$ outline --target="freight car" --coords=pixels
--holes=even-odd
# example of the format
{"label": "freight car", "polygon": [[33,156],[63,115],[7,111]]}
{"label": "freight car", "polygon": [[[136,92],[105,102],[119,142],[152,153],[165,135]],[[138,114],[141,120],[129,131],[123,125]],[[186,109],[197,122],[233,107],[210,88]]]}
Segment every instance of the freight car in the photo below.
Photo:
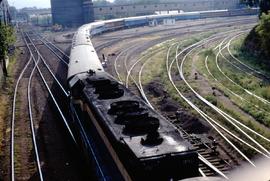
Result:
{"label": "freight car", "polygon": [[148,21],[149,21],[147,17],[145,16],[141,17],[133,17],[124,19],[125,23],[125,27],[128,28],[130,28],[135,27],[148,25]]}

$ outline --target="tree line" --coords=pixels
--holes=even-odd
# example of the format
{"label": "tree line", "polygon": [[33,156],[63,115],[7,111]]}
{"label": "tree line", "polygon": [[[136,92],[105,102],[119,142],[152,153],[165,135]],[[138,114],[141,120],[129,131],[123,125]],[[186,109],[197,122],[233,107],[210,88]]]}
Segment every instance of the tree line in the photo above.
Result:
{"label": "tree line", "polygon": [[244,42],[243,47],[245,52],[252,52],[252,54],[258,56],[258,62],[270,66],[270,60],[269,62],[270,52],[270,4],[270,0],[260,0],[259,3],[260,10],[259,19],[259,24],[254,27],[246,38]]}
{"label": "tree line", "polygon": [[6,25],[2,23],[0,23],[0,62],[1,60],[4,75],[6,76],[8,75],[6,67],[6,58],[8,54],[9,49],[12,44],[14,44],[15,40],[15,37],[13,27],[9,25]]}

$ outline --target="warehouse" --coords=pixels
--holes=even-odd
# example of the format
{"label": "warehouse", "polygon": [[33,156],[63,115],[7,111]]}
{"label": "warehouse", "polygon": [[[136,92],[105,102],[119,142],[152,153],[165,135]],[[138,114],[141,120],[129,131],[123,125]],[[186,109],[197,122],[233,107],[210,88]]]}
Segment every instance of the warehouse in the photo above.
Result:
{"label": "warehouse", "polygon": [[238,7],[240,3],[239,0],[178,0],[177,2],[173,2],[153,4],[138,4],[136,5],[132,4],[116,5],[100,6],[96,6],[94,7],[94,11],[95,19],[112,18],[128,17],[132,16],[149,15],[159,11],[175,11],[179,12],[186,11],[184,12],[199,11],[213,10],[226,9],[234,9]]}
{"label": "warehouse", "polygon": [[93,4],[91,0],[82,0],[84,1],[78,0],[51,0],[51,10],[52,14],[53,24],[57,24],[68,27],[74,27],[79,26],[83,24],[91,22],[94,20],[93,13]]}

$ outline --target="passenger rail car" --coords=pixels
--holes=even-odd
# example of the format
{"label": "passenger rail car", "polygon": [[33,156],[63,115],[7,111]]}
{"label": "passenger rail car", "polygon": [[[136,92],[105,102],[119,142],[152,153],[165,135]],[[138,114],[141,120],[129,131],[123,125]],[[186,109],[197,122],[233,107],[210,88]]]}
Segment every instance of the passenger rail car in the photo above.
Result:
{"label": "passenger rail car", "polygon": [[105,31],[113,31],[124,28],[125,24],[125,23],[124,19],[117,19],[115,20],[111,20],[106,22],[104,26],[105,26]]}
{"label": "passenger rail car", "polygon": [[126,28],[130,28],[135,27],[148,25],[149,21],[146,16],[142,17],[134,17],[128,18],[124,20],[125,22],[125,26]]}
{"label": "passenger rail car", "polygon": [[215,11],[209,11],[201,12],[200,14],[200,18],[208,18],[223,17],[230,16],[230,11],[226,10],[219,10]]}
{"label": "passenger rail car", "polygon": [[[123,180],[163,180],[178,179],[195,176],[199,175],[198,166],[198,156],[189,143],[183,139],[182,134],[172,125],[165,119],[146,105],[146,103],[132,93],[108,74],[104,70],[91,41],[91,37],[108,31],[113,31],[119,29],[146,25],[150,21],[156,19],[157,21],[166,18],[174,18],[178,20],[230,16],[236,16],[254,14],[258,13],[258,9],[250,9],[242,10],[230,10],[201,12],[183,13],[172,15],[156,15],[127,18],[97,22],[84,25],[78,29],[73,38],[68,71],[68,82],[70,90],[70,108],[71,112],[73,129],[77,135],[77,139],[81,144],[83,151],[89,159],[92,155],[97,164],[104,156],[95,156],[96,148],[91,144],[95,141],[98,145],[103,146],[104,154],[109,155],[108,159],[112,160],[112,166]],[[109,171],[102,172],[102,166],[98,165],[99,174],[103,177],[109,175]]]}

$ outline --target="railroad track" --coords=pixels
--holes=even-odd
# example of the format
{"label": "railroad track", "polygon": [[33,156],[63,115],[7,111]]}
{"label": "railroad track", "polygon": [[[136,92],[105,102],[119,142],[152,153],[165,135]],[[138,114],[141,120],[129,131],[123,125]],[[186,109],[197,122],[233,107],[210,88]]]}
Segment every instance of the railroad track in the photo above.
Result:
{"label": "railroad track", "polygon": [[[177,126],[178,130],[182,133],[184,133],[184,138],[188,140],[192,143],[193,143],[194,147],[198,152],[200,155],[201,160],[200,167],[200,171],[203,176],[211,176],[216,175],[216,172],[225,178],[227,178],[223,172],[228,170],[224,169],[228,166],[226,161],[212,155],[214,153],[218,153],[214,151],[213,150],[213,148],[211,148],[204,143],[199,141],[198,140],[198,139],[193,136],[190,135],[181,128],[181,127]],[[140,63],[141,65],[137,82],[133,77],[134,84],[135,83],[140,91],[141,95],[143,98],[149,105],[149,106],[153,108],[150,102],[147,98],[143,90],[142,81],[141,83],[142,72],[144,68],[149,61],[151,57],[151,56],[160,51],[160,49],[156,50],[158,51],[154,51],[142,64],[141,62],[143,58],[138,58],[128,71],[128,75],[131,73],[135,66],[136,66]],[[212,151],[205,151],[208,149],[212,150]],[[210,160],[211,162],[207,161]],[[128,83],[127,81],[126,84]]]}
{"label": "railroad track", "polygon": [[[262,148],[263,152],[253,147],[242,140],[238,140],[247,145],[258,152],[259,153],[267,157],[268,157],[269,153],[262,145],[257,142],[242,130],[233,123],[232,124],[232,120],[249,130],[249,131],[266,140],[268,140],[268,139],[251,129],[241,123],[237,120],[233,118],[221,110],[214,106],[210,104],[195,91],[189,86],[191,90],[195,93],[198,98],[199,98],[205,103],[210,106],[218,112],[228,121],[234,126],[242,133],[251,141],[258,146],[261,150]],[[182,69],[183,67],[183,63],[188,55],[189,55],[192,50],[186,54],[182,60],[180,67],[178,64],[178,66],[181,77],[185,82],[188,86],[189,85],[186,81],[184,77]],[[248,161],[251,161],[246,157],[245,159]],[[236,136],[233,137],[237,138]],[[244,156],[245,158],[245,155],[241,155]],[[253,164],[252,162],[249,163]],[[193,50],[195,49],[194,47]],[[263,153],[264,152],[266,153]]]}
{"label": "railroad track", "polygon": [[233,55],[230,49],[232,41],[233,41],[243,35],[245,33],[241,33],[231,38],[228,42],[225,47],[226,47],[226,48],[229,53],[229,54],[237,63],[250,71],[251,71],[252,75],[257,75],[258,77],[262,76],[262,77],[267,79],[270,80],[270,79],[269,75],[266,75],[266,74],[262,72],[257,70],[249,65],[248,65],[242,61],[238,59],[238,58]]}
{"label": "railroad track", "polygon": [[[219,64],[219,55],[221,51],[227,47],[228,46],[224,46],[224,47],[220,49],[216,56],[216,61],[215,61],[217,69],[218,69],[220,73],[233,84],[240,88],[246,93],[251,96],[252,96],[257,99],[264,103],[265,104],[270,105],[270,102],[267,100],[256,94],[245,88],[236,82],[231,78],[227,75],[226,75],[224,71],[223,72]],[[259,71],[255,72],[258,73],[258,72]]]}
{"label": "railroad track", "polygon": [[[169,65],[169,61],[167,60],[167,65],[168,75],[170,79],[171,82],[181,97],[193,107],[203,118],[207,120],[210,125],[232,146],[235,150],[247,160],[250,164],[255,166],[253,162],[236,147],[223,133],[219,131],[220,128],[228,134],[236,139],[242,143],[245,144],[259,153],[269,158],[268,153],[268,152],[261,144],[257,142],[252,138],[245,132],[231,122],[234,126],[250,140],[266,153],[264,153],[258,149],[254,147],[245,141],[235,135],[223,126],[214,120],[196,106],[183,95],[178,89],[174,83],[172,79],[171,72],[172,64],[174,61]],[[189,54],[196,49],[207,43],[209,43],[209,41],[204,42],[205,40],[202,41],[194,44],[186,48],[176,55],[176,60],[180,54],[185,54],[184,59],[183,57],[181,65],[177,64],[178,69],[182,79],[185,81],[185,79],[182,69],[183,71],[183,64]],[[209,163],[213,162],[217,166],[213,168],[218,168],[224,170],[224,166],[225,165],[227,165],[226,161],[217,159],[213,159],[208,155],[212,153],[204,153],[204,149],[200,150],[199,148],[198,152],[200,153],[200,158],[201,156],[203,161],[206,158],[203,158],[202,155],[207,156],[206,160],[212,160]],[[220,113],[223,117],[229,121],[228,119],[236,120],[227,114],[223,112],[219,109]],[[239,122],[236,122],[250,131],[265,139],[267,139],[258,133],[254,131]],[[189,86],[192,91],[202,100],[206,103],[209,104],[209,102],[208,102],[204,99],[195,91]],[[201,165],[201,171],[202,171],[206,172],[206,175],[209,174],[209,170],[206,170],[205,166]],[[218,169],[216,171],[226,178],[226,177],[221,171],[220,173]],[[218,125],[219,129],[214,126]],[[182,128],[180,132],[184,132]],[[186,134],[186,136],[190,137],[190,136]],[[217,110],[216,106],[214,109]],[[208,148],[209,149],[210,148],[206,146],[206,148]],[[224,165],[222,165],[221,163],[225,164]],[[186,84],[188,85],[187,81]],[[205,147],[205,144],[201,144],[204,145]],[[141,77],[141,72],[140,75]],[[168,55],[167,58],[168,59]]]}
{"label": "railroad track", "polygon": [[[239,120],[237,120],[231,116],[215,106],[198,94],[189,84],[186,80],[183,73],[183,65],[187,57],[194,49],[199,48],[197,47],[199,46],[195,47],[186,54],[182,60],[180,66],[178,65],[179,72],[181,77],[190,89],[199,99],[212,108],[221,115],[231,124],[242,134],[249,140],[258,147],[260,148],[258,149],[252,146],[246,142],[240,139],[237,140],[240,141],[256,151],[264,156],[269,157],[269,153],[267,149],[250,136],[249,135],[248,133],[241,129],[238,125],[240,125],[244,127],[249,131],[266,140],[268,140],[267,138],[255,131],[241,123]],[[249,163],[253,165],[252,161],[240,152],[238,151]],[[238,137],[235,135],[233,136],[237,139]],[[261,152],[260,150],[261,148]]]}
{"label": "railroad track", "polygon": [[[132,50],[134,47],[138,46],[138,42],[137,44],[131,46],[121,51],[116,57],[114,61],[114,69],[118,79],[120,82],[120,83],[124,84],[125,82],[125,80],[121,80],[123,79],[121,77],[118,68],[119,70],[119,67],[124,65],[126,70],[126,72],[128,72],[127,68],[127,64],[125,63],[120,63],[119,63],[121,55],[122,56],[123,56],[128,53],[128,51]],[[127,54],[124,59],[125,59],[125,61],[126,63],[127,56]]]}
{"label": "railroad track", "polygon": [[[68,95],[64,88],[57,79],[44,58],[39,51],[32,39],[28,33],[22,33],[23,39],[26,45],[29,52],[30,56],[29,60],[23,68],[16,83],[14,90],[13,103],[12,113],[11,128],[11,151],[10,155],[11,165],[11,179],[12,181],[16,180],[16,176],[21,174],[26,175],[29,170],[33,171],[33,164],[29,164],[31,168],[25,169],[26,165],[22,165],[20,157],[24,154],[31,155],[25,152],[29,150],[24,150],[24,153],[18,150],[18,143],[25,144],[26,138],[30,133],[31,137],[32,145],[34,151],[34,155],[35,161],[29,161],[35,163],[38,177],[39,181],[44,179],[44,175],[42,171],[42,160],[39,153],[39,144],[36,138],[37,124],[39,125],[36,114],[35,116],[36,111],[32,111],[34,107],[32,97],[33,81],[37,71],[42,82],[49,94],[52,99],[56,109],[64,122],[72,138],[76,142],[74,137],[69,127],[66,119],[62,111],[60,106],[52,92],[51,88],[53,83],[58,84],[58,89],[61,88],[59,94],[63,93],[66,97]],[[27,103],[27,108],[22,108],[24,109],[19,111],[24,114],[28,112],[29,129],[25,130],[21,130],[17,115],[19,109],[17,104],[18,98],[19,86],[20,88],[27,79],[26,89],[21,87],[21,90],[27,90],[26,93],[20,93],[26,95],[25,100]]]}
{"label": "railroad track", "polygon": [[58,59],[59,60],[65,65],[68,66],[69,60],[70,57],[58,47],[53,43],[44,38],[40,35],[36,33],[35,34],[44,45],[55,55]]}
{"label": "railroad track", "polygon": [[[226,171],[225,166],[227,164],[225,161],[211,155],[211,152],[207,152],[206,150],[210,148],[211,150],[211,148],[202,142],[201,142],[196,139],[194,141],[193,137],[186,132],[179,126],[177,126],[180,131],[184,133],[185,137],[190,140],[190,142],[194,145],[198,152],[200,156],[199,157],[203,163],[200,163],[200,168],[203,174],[204,175],[209,176],[214,174],[213,171],[214,171],[225,178],[227,178],[223,172]],[[170,64],[169,61],[169,52],[171,47],[170,47],[167,54],[167,58],[166,65],[169,78],[173,86],[181,97],[189,103],[195,110],[199,110],[196,106],[189,101],[180,91],[175,84],[172,78],[171,73],[172,66],[174,62],[176,59],[174,59]],[[183,49],[182,52],[188,51],[192,46],[192,45],[188,47]],[[178,50],[179,46],[177,46],[176,51]],[[212,165],[209,167],[208,163]],[[176,57],[177,59],[177,51],[176,53]],[[196,42],[195,45],[197,44]]]}
{"label": "railroad track", "polygon": [[[231,89],[226,86],[216,78],[210,70],[208,66],[208,56],[206,56],[205,61],[205,66],[208,73],[215,81],[216,82],[220,85],[232,95],[249,104],[250,105],[251,105],[259,111],[262,111],[269,115],[268,110],[261,107],[259,105],[252,102],[251,102],[244,97],[238,94]],[[236,65],[229,60],[222,52],[222,50],[226,49],[226,46],[228,49],[228,44],[226,44],[225,41],[227,40],[230,42],[232,39],[229,40],[230,36],[228,36],[216,47],[213,49],[218,49],[217,55],[216,56],[216,60],[220,58],[219,57],[225,60],[236,69],[239,71],[240,71],[248,76],[256,76],[253,74],[248,72],[237,65]],[[221,46],[225,43],[225,46],[223,47]],[[232,36],[235,37],[239,35],[239,34],[235,36],[236,35]],[[217,67],[219,66],[217,65],[216,65]],[[241,32],[240,34],[242,34]],[[217,61],[216,62],[217,64]]]}
{"label": "railroad track", "polygon": [[[143,90],[140,85],[140,79],[138,80],[136,80],[136,78],[132,76],[132,71],[134,71],[135,67],[139,65],[145,58],[146,60],[145,62],[151,58],[151,56],[160,51],[160,49],[156,50],[149,55],[140,57],[131,61],[132,62],[133,62],[129,67],[127,61],[129,57],[129,52],[134,51],[137,49],[140,49],[141,47],[139,43],[135,43],[135,45],[133,45],[121,51],[116,57],[113,64],[114,69],[114,73],[115,72],[119,82],[125,85],[127,88],[132,89],[133,92],[137,92],[138,95],[142,95],[141,96],[149,105],[152,109],[150,102],[147,99]],[[120,65],[123,69],[124,67],[124,71],[120,72],[119,69]],[[133,83],[133,86],[130,86],[130,78]],[[123,58],[121,60],[121,57],[125,57]],[[125,77],[121,77],[121,75],[123,76]]]}
{"label": "railroad track", "polygon": [[[33,75],[35,68],[33,60],[34,60],[34,56],[30,50],[30,56],[29,60],[21,72],[15,86],[13,100],[12,118],[11,131],[11,160],[11,180],[14,181],[15,179],[15,161],[16,163],[15,154],[15,142],[16,144],[15,136],[15,132],[17,128],[16,125],[17,102],[18,96],[17,97],[19,86],[23,78],[24,78],[28,79],[27,88],[27,96],[28,112],[31,131],[32,144],[34,148],[35,158],[36,163],[38,172],[39,174],[39,179],[43,181],[43,175],[41,169],[41,164],[40,162],[38,149],[36,140],[36,136],[34,127],[34,123],[32,113],[31,89],[31,83]],[[27,45],[31,42],[24,40],[26,45],[29,46]],[[16,154],[18,154],[18,151],[16,151]],[[21,133],[16,133],[19,134]]]}
{"label": "railroad track", "polygon": [[[62,101],[60,100],[57,101],[56,96],[54,96],[52,92],[50,87],[52,87],[52,83],[56,82],[56,83],[58,87],[61,91],[59,92],[57,97],[61,97],[60,94],[62,93],[64,97],[68,98],[68,93],[64,87],[64,85],[60,83],[60,82],[56,77],[52,70],[48,64],[46,60],[42,55],[38,49],[35,45],[30,36],[26,32],[26,35],[29,40],[30,41],[33,48],[32,50],[29,45],[29,48],[30,52],[35,52],[39,57],[41,61],[44,66],[42,66],[38,64],[36,66],[39,74],[49,93],[51,98],[52,98],[54,103],[66,126],[74,142],[76,142],[72,132],[68,125],[67,119],[65,117],[58,102]],[[44,74],[49,75],[51,76],[47,76],[45,77],[50,77],[50,80],[46,80],[44,77]]]}
{"label": "railroad track", "polygon": [[[158,48],[158,49],[153,51],[153,52],[148,55],[143,56],[135,60],[133,64],[129,67],[128,68],[127,63],[125,66],[127,73],[125,84],[129,89],[132,89],[132,86],[129,85],[129,80],[130,78],[139,94],[146,103],[153,109],[154,109],[153,105],[151,104],[146,95],[143,88],[141,80],[142,72],[143,69],[148,62],[154,54],[155,54],[162,50],[164,48]],[[133,70],[134,72],[135,70],[135,68],[140,65],[141,67],[140,66],[139,70],[136,70],[137,72],[135,72],[140,74],[138,76],[134,76],[137,74],[132,75]],[[144,61],[144,62],[141,61],[145,60]],[[137,77],[137,81],[136,79]]]}
{"label": "railroad track", "polygon": [[[116,76],[120,82],[124,84],[128,87],[130,77],[133,82],[136,88],[135,91],[138,91],[142,98],[152,107],[152,106],[148,100],[144,92],[143,87],[140,82],[141,76],[142,75],[139,75],[139,80],[135,80],[133,76],[132,75],[132,71],[141,64],[141,62],[145,57],[138,58],[136,61],[132,60],[132,62],[134,62],[131,66],[130,71],[127,65],[127,63],[128,51],[132,50],[135,46],[136,49],[136,45],[125,48],[119,55],[118,54],[114,62],[114,71],[116,74]],[[166,39],[167,40],[174,37],[179,36],[183,36],[187,34],[194,33],[197,31],[195,29],[193,33],[189,28],[187,33],[187,30],[186,29],[181,31],[184,31],[176,34],[168,36]],[[125,69],[126,73],[124,72],[120,72],[117,67],[123,67],[123,62],[119,60],[121,59],[119,58],[124,55],[127,54],[124,59],[124,63]],[[234,21],[230,23],[226,22],[224,23],[220,23],[223,25],[218,25],[212,24],[216,27],[219,27],[228,25],[232,25],[239,22],[239,19]],[[114,39],[113,41],[110,41],[102,45],[99,45],[103,48],[107,47],[122,40],[118,40],[118,41]],[[122,75],[126,74],[126,79],[127,80],[122,80],[121,74]],[[143,68],[145,66],[144,64],[139,73],[139,74],[142,74]],[[150,32],[140,34],[140,36],[146,35]],[[97,49],[98,51],[100,47],[98,45]],[[196,25],[194,25],[190,27],[196,27]],[[244,19],[248,21],[250,20],[248,19]],[[162,30],[161,32],[162,32],[166,30]],[[172,31],[171,29],[169,32]],[[133,37],[132,35],[130,38]],[[189,27],[184,27],[187,28]]]}
{"label": "railroad track", "polygon": [[220,145],[217,144],[219,143],[214,140],[207,140],[202,141],[202,139],[195,135],[191,135],[184,130],[181,126],[174,123],[174,121],[179,121],[175,119],[168,118],[177,128],[183,135],[183,138],[187,140],[193,145],[194,149],[198,152],[200,156],[207,160],[210,163],[205,163],[205,161],[201,160],[200,159],[199,168],[202,176],[206,176],[207,177],[211,176],[215,176],[218,174],[226,174],[233,168],[231,164],[228,161],[218,157],[219,152],[215,149]]}

